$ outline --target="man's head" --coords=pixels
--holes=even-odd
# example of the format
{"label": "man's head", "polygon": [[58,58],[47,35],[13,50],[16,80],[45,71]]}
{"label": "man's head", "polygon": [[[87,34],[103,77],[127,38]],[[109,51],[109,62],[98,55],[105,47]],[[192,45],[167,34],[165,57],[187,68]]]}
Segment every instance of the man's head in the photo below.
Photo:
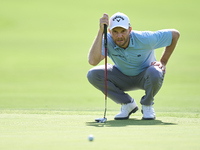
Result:
{"label": "man's head", "polygon": [[109,26],[110,24],[109,28],[109,32],[110,32],[114,42],[115,42],[115,44],[122,48],[127,48],[128,46],[130,37],[129,36],[131,32],[132,28],[131,28],[129,19],[125,14],[118,12],[119,13],[115,13],[112,17],[111,15]]}
{"label": "man's head", "polygon": [[118,12],[116,13],[110,17],[110,22],[109,23],[110,27],[109,25],[109,30],[111,30],[116,27],[121,27],[127,29],[130,27],[130,22],[128,16],[122,13]]}

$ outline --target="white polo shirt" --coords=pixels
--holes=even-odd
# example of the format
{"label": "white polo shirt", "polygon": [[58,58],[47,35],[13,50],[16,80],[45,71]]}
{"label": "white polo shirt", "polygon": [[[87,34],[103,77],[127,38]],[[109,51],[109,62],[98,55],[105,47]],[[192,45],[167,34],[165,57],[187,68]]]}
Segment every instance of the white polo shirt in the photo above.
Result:
{"label": "white polo shirt", "polygon": [[[171,45],[172,37],[172,35],[171,30],[167,29],[169,30],[160,30],[155,32],[147,31],[131,31],[130,38],[129,46],[125,49],[119,47],[114,43],[110,34],[109,32],[107,35],[107,53],[108,57],[112,60],[117,68],[124,74],[128,76],[135,76],[142,72],[143,71],[152,64],[151,63],[151,62],[156,61],[155,54],[155,49],[162,47],[165,47]],[[105,52],[104,41],[103,39],[102,46],[102,55],[106,56],[105,55]]]}

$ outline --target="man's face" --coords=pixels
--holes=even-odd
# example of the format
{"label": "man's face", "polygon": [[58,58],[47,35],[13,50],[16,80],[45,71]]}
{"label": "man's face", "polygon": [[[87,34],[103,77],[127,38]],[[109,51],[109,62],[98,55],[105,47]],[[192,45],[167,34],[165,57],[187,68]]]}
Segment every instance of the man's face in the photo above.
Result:
{"label": "man's face", "polygon": [[110,31],[112,38],[116,45],[122,48],[124,48],[124,49],[128,47],[129,43],[129,41],[130,37],[129,37],[131,30],[131,26],[129,29],[125,29],[121,27],[117,27],[115,28]]}

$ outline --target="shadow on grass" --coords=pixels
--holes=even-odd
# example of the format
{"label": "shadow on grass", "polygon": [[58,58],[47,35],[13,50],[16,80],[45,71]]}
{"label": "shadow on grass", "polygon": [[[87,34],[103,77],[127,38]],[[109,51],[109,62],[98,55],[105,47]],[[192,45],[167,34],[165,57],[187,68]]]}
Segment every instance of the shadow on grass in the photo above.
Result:
{"label": "shadow on grass", "polygon": [[88,126],[101,127],[121,127],[126,126],[141,125],[145,125],[143,126],[148,125],[178,125],[174,123],[163,122],[160,120],[143,120],[133,119],[129,119],[127,120],[109,120],[104,123],[90,122],[86,122],[87,127]]}

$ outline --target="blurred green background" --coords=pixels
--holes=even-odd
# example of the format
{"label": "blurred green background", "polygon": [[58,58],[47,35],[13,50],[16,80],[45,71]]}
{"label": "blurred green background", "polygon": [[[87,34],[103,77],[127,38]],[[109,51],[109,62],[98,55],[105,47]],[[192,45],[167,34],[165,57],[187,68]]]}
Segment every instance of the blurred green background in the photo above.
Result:
{"label": "blurred green background", "polygon": [[[119,11],[128,15],[134,30],[149,30],[154,31],[162,29],[174,28],[180,31],[181,36],[177,46],[167,66],[167,72],[163,86],[161,90],[155,98],[155,106],[157,111],[194,111],[199,113],[200,109],[200,78],[200,70],[199,66],[200,62],[199,41],[200,29],[199,10],[200,0],[188,0],[184,1],[178,0],[170,0],[166,1],[154,0],[147,1],[147,0],[136,1],[130,0],[101,1],[87,0],[81,1],[75,0],[71,1],[61,0],[1,0],[0,5],[0,109],[44,109],[67,110],[102,110],[104,107],[104,97],[101,92],[92,87],[86,77],[88,70],[93,67],[88,64],[87,57],[90,47],[97,33],[99,26],[99,20],[103,13],[108,13],[109,16]],[[143,91],[128,92],[139,103],[140,99],[144,93]],[[119,110],[119,106],[109,100],[108,105],[108,110]],[[163,49],[156,50],[157,60],[161,56]]]}

